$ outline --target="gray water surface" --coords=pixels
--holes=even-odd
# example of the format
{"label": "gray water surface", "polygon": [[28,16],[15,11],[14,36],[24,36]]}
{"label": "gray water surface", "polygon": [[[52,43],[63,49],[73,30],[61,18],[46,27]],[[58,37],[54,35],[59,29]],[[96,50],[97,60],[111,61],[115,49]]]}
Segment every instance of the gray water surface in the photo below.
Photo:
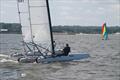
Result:
{"label": "gray water surface", "polygon": [[89,35],[83,34],[72,35],[60,34],[55,34],[54,37],[57,43],[57,44],[61,44],[62,47],[65,43],[69,43],[72,49],[72,52],[85,52],[89,53],[91,57],[87,59],[75,62],[56,62],[47,64],[43,64],[39,63],[40,64],[32,63],[26,64],[22,63],[18,63],[14,61],[10,61],[10,59],[8,55],[14,52],[22,52],[22,42],[21,44],[22,39],[20,34],[0,34],[0,55],[4,55],[5,56],[0,56],[0,80],[120,80],[120,39],[118,34],[109,35],[109,40],[105,41],[101,40],[99,34],[87,34]]}

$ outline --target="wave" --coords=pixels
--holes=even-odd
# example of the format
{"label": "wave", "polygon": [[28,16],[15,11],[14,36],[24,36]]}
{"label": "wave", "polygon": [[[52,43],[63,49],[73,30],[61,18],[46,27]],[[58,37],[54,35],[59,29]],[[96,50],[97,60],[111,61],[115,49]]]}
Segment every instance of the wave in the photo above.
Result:
{"label": "wave", "polygon": [[8,55],[0,54],[0,59],[1,57],[0,62],[4,63],[5,62],[10,62],[17,63],[17,61],[9,59],[11,57]]}
{"label": "wave", "polygon": [[0,54],[0,57],[8,58],[9,56],[8,55]]}
{"label": "wave", "polygon": [[118,32],[114,34],[118,34],[119,36],[120,33]]}
{"label": "wave", "polygon": [[78,33],[75,35],[87,35],[89,34],[82,33]]}
{"label": "wave", "polygon": [[1,59],[0,61],[1,63],[8,62],[18,63],[19,62],[9,59]]}

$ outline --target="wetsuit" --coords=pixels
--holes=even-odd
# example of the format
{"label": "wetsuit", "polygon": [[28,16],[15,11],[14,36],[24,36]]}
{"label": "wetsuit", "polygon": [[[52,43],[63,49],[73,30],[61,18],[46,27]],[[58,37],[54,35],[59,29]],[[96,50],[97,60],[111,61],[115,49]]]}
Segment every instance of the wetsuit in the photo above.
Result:
{"label": "wetsuit", "polygon": [[64,56],[68,56],[68,55],[70,51],[70,47],[65,47],[63,50],[63,54]]}
{"label": "wetsuit", "polygon": [[55,56],[68,56],[68,55],[70,51],[70,47],[66,46],[68,47],[66,47],[63,49],[63,53],[62,54],[58,54]]}

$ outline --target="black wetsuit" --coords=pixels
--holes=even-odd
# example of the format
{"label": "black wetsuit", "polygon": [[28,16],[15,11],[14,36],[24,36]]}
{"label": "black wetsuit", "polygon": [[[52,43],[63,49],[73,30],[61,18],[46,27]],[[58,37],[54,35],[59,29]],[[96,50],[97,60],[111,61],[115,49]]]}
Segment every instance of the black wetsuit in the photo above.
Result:
{"label": "black wetsuit", "polygon": [[68,56],[68,55],[70,51],[70,47],[66,47],[63,49],[63,53],[62,54],[58,54],[55,56]]}
{"label": "black wetsuit", "polygon": [[63,50],[63,54],[64,56],[68,56],[68,55],[70,51],[70,47],[65,47]]}

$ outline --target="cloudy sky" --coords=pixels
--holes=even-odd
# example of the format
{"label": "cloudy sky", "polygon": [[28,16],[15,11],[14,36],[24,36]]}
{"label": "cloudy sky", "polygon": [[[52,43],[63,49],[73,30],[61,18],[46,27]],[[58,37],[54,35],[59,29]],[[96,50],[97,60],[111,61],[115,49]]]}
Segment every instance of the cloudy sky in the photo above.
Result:
{"label": "cloudy sky", "polygon": [[[96,26],[102,25],[103,22],[105,22],[110,26],[114,26],[119,25],[120,27],[120,0],[49,0],[51,13],[52,25],[81,25],[85,26],[89,25]],[[14,22],[18,22],[18,17],[16,4],[16,0],[0,0],[0,22],[8,22],[12,23]]]}

